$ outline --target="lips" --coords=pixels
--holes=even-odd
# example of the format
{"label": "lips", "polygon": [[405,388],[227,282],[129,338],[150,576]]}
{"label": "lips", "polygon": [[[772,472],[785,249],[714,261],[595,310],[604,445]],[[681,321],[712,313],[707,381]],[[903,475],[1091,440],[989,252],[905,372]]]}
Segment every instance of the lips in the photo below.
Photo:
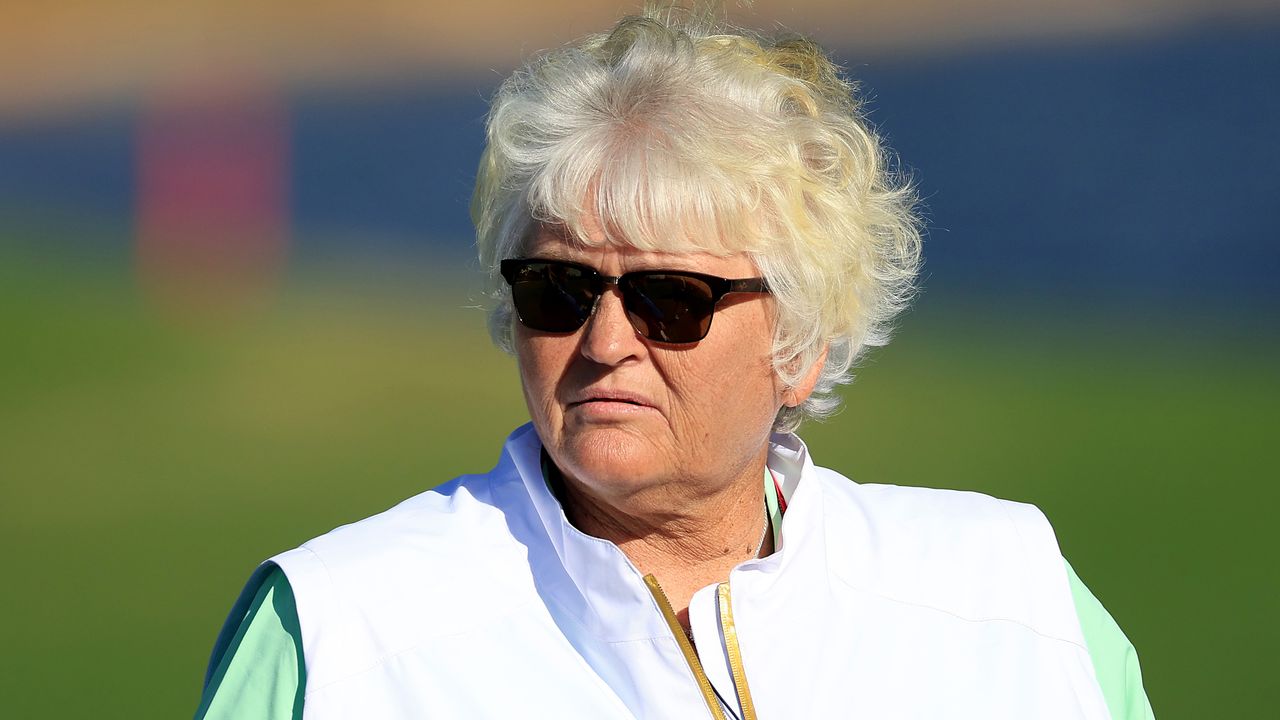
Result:
{"label": "lips", "polygon": [[574,400],[568,403],[569,407],[581,406],[593,403],[614,403],[634,406],[640,408],[653,408],[654,404],[642,395],[628,391],[614,390],[596,390],[588,389],[576,395]]}

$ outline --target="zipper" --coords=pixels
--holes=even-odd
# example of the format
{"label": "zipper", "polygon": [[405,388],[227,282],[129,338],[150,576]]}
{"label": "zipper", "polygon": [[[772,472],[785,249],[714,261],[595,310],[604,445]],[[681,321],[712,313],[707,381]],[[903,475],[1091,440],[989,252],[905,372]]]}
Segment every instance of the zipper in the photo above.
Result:
{"label": "zipper", "polygon": [[737,693],[737,704],[742,710],[742,720],[756,720],[755,709],[755,702],[751,701],[751,689],[746,682],[746,670],[742,663],[742,653],[737,646],[737,629],[733,622],[733,608],[728,591],[728,583],[722,583],[716,586],[716,606],[721,616],[721,632],[724,636],[724,649],[728,654],[728,669],[733,677],[733,688]]}
{"label": "zipper", "polygon": [[732,613],[729,582],[721,582],[717,587],[717,597],[721,632],[725,643],[730,669],[742,715],[742,720],[758,720],[747,681]]}
{"label": "zipper", "polygon": [[681,626],[669,601],[654,575],[648,573],[643,579],[659,607],[683,654],[687,664],[692,672],[712,717],[716,720],[727,720],[720,706],[719,701],[711,684],[689,639]]}
{"label": "zipper", "polygon": [[[721,633],[727,653],[730,670],[743,720],[758,720],[752,697],[748,685],[732,612],[730,587],[728,581],[717,584],[717,601]],[[718,697],[688,637],[679,623],[671,604],[654,575],[647,574],[644,579],[681,650],[707,705],[712,717],[717,720],[727,720],[719,702]]]}

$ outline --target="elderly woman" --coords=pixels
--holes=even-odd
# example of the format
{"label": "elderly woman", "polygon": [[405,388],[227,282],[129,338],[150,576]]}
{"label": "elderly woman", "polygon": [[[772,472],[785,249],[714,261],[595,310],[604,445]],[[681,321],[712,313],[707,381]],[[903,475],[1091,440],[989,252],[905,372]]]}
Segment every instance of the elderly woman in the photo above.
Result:
{"label": "elderly woman", "polygon": [[814,43],[794,38],[773,41],[651,12],[537,60],[504,83],[493,104],[473,204],[481,261],[495,282],[490,328],[497,345],[515,355],[532,423],[512,432],[493,471],[456,480],[274,557],[251,578],[215,647],[199,717],[497,718],[1138,718],[1150,716],[1132,647],[1065,563],[1045,517],[1032,507],[968,493],[856,484],[816,464],[792,430],[837,406],[835,391],[865,347],[885,343],[887,324],[908,300],[920,257],[911,193],[890,174],[884,148],[860,115],[849,85]]}

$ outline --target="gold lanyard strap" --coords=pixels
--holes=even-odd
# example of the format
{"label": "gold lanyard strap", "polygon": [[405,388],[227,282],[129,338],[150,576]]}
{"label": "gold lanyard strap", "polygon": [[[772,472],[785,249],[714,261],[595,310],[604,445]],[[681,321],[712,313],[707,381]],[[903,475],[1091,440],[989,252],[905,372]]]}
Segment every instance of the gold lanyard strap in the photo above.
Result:
{"label": "gold lanyard strap", "polygon": [[749,688],[741,655],[732,613],[729,582],[723,582],[718,585],[717,592],[720,620],[731,672],[744,720],[758,720]]}
{"label": "gold lanyard strap", "polygon": [[726,720],[712,686],[691,643],[681,627],[670,603],[654,575],[646,574],[644,580],[659,607],[661,612],[670,628],[700,689],[712,717],[716,720]]}

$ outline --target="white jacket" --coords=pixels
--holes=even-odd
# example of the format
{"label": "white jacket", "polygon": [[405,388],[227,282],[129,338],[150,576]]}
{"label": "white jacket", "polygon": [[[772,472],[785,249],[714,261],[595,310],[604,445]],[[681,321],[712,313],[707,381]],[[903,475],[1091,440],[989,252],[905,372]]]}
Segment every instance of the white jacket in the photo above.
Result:
{"label": "white jacket", "polygon": [[[510,435],[498,466],[488,474],[463,477],[363,521],[344,526],[275,558],[295,592],[306,664],[306,719],[338,718],[712,718],[690,665],[640,573],[614,545],[571,527],[540,473],[540,440],[528,424]],[[727,579],[740,656],[759,718],[1109,718],[1077,620],[1063,561],[1048,522],[1036,508],[972,493],[856,484],[832,471],[813,465],[803,444],[793,435],[774,436],[769,462],[788,503],[778,552],[738,566]],[[689,610],[699,661],[727,708],[739,713],[714,585],[696,593]]]}

